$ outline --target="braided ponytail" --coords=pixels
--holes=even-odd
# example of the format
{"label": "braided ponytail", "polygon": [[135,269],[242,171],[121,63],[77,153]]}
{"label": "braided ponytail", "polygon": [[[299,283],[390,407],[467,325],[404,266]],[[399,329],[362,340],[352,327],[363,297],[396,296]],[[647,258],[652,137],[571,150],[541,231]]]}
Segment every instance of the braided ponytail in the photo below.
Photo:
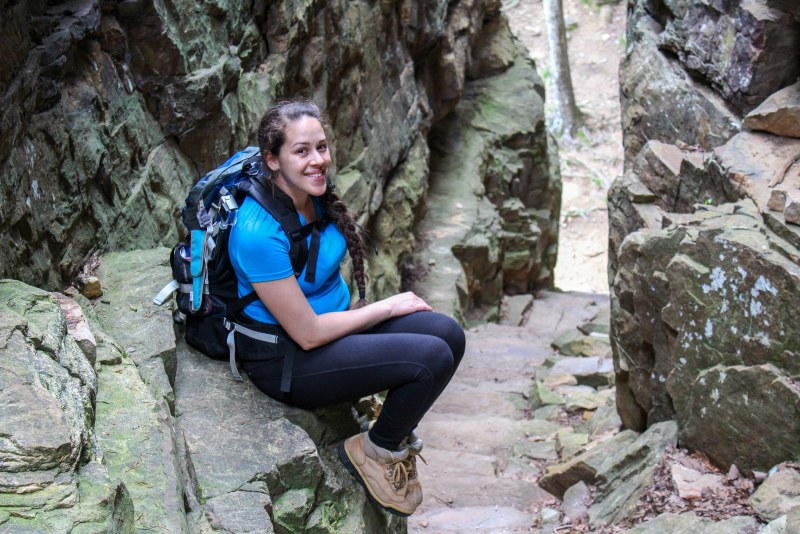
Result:
{"label": "braided ponytail", "polygon": [[359,299],[353,309],[361,308],[366,305],[366,282],[365,259],[367,252],[367,243],[363,232],[356,222],[354,214],[349,210],[330,184],[325,193],[319,197],[325,207],[327,217],[333,222],[344,237],[353,263],[353,275],[359,291]]}
{"label": "braided ponytail", "polygon": [[[334,191],[333,186],[329,181],[325,193],[319,197],[325,209],[325,215],[337,228],[344,237],[353,265],[353,275],[359,291],[359,299],[354,308],[366,306],[366,278],[365,261],[367,253],[367,245],[364,232],[356,222],[355,216]],[[296,101],[282,101],[270,106],[261,121],[258,132],[258,142],[263,158],[268,152],[277,156],[285,140],[285,131],[289,123],[306,116],[317,119],[323,127],[327,130],[327,121],[317,105],[310,101],[298,100]]]}

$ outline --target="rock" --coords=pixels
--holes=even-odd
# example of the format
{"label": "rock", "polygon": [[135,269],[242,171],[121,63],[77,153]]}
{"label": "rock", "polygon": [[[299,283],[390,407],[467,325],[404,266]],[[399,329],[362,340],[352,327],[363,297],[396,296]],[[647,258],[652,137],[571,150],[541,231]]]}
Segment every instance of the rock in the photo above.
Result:
{"label": "rock", "polygon": [[272,506],[268,493],[249,490],[229,493],[210,499],[205,506],[210,525],[213,529],[228,532],[262,532],[266,534],[271,534],[275,532],[268,511]]}
{"label": "rock", "polygon": [[754,132],[743,132],[732,138],[724,145],[715,150],[714,157],[720,167],[731,182],[747,196],[753,200],[765,216],[765,220],[772,230],[800,248],[800,229],[785,226],[782,216],[769,211],[769,205],[774,185],[786,191],[794,191],[800,188],[800,174],[786,167],[796,160],[800,153],[800,139],[789,138]]}
{"label": "rock", "polygon": [[721,489],[723,484],[721,476],[707,473],[703,474],[698,471],[679,464],[675,464],[671,466],[672,480],[680,498],[690,500],[704,498],[708,498]]}
{"label": "rock", "polygon": [[785,534],[787,525],[787,515],[783,515],[778,518],[774,520],[769,522],[758,534]]}
{"label": "rock", "polygon": [[749,129],[763,131],[781,136],[794,137],[800,137],[800,83],[796,83],[778,91],[771,95],[745,117],[743,125]]}
{"label": "rock", "polygon": [[[214,1],[199,6],[179,0],[172,10],[160,4],[129,2],[102,9],[94,1],[64,10],[43,4],[5,5],[0,16],[19,31],[3,36],[2,49],[15,50],[0,61],[0,105],[9,112],[2,116],[0,229],[10,245],[0,259],[0,272],[52,290],[62,287],[78,273],[89,253],[171,246],[183,235],[179,209],[192,182],[253,140],[261,115],[280,95],[308,95],[326,108],[337,147],[337,188],[350,206],[374,232],[382,254],[370,262],[371,301],[398,292],[402,280],[416,277],[411,254],[418,225],[426,213],[451,208],[455,223],[484,232],[483,223],[496,218],[502,233],[459,237],[459,258],[453,258],[447,281],[456,297],[450,304],[460,313],[473,304],[495,317],[503,294],[530,294],[533,289],[551,287],[557,248],[560,190],[555,142],[548,139],[544,125],[543,86],[527,53],[511,33],[499,2],[442,1],[403,7],[401,15],[386,6],[367,2],[330,4],[279,2],[241,5]],[[485,136],[475,186],[464,193],[490,202],[466,201],[459,210],[447,197],[426,198],[432,165],[438,165],[445,150],[437,141],[451,129],[452,112],[465,96],[474,101],[461,109],[476,108],[474,139]],[[478,93],[510,107],[513,113],[479,105]],[[504,128],[483,128],[493,113]],[[423,266],[439,260],[425,252]],[[175,17],[173,12],[192,12],[192,17]],[[500,264],[505,276],[495,281]],[[381,143],[381,152],[366,149]],[[335,36],[325,29],[336,25]]]}
{"label": "rock", "polygon": [[787,513],[786,526],[786,534],[800,534],[800,508],[793,508]]}
{"label": "rock", "polygon": [[[623,426],[641,431],[661,421],[677,420],[681,445],[706,452],[713,462],[726,469],[734,463],[745,472],[764,471],[778,462],[795,459],[784,436],[795,433],[798,419],[797,353],[792,315],[797,298],[800,257],[800,229],[785,214],[785,200],[778,191],[791,192],[800,188],[796,165],[800,150],[792,133],[799,66],[790,52],[800,44],[800,22],[796,3],[783,0],[756,0],[752,2],[701,2],[636,0],[629,3],[627,48],[620,72],[625,170],[609,190],[609,278],[611,282],[611,324],[617,407]],[[738,132],[740,117],[762,104],[744,123],[751,131]],[[738,433],[737,428],[749,428],[748,436]],[[663,524],[653,530],[673,531]]]}
{"label": "rock", "polygon": [[782,465],[776,473],[768,477],[758,488],[748,501],[761,519],[768,522],[785,515],[794,508],[800,509],[800,472],[795,468]]}
{"label": "rock", "polygon": [[370,258],[368,264],[372,288],[377,298],[384,298],[401,291],[402,267],[403,260],[412,252],[415,243],[414,230],[417,220],[416,211],[424,201],[428,188],[430,150],[424,139],[420,136],[415,139],[406,159],[389,176],[380,210],[375,214],[374,231],[374,241],[379,245],[379,255]]}
{"label": "rock", "polygon": [[679,141],[689,146],[698,146],[706,152],[724,143],[740,130],[740,119],[720,96],[706,85],[694,82],[679,62],[659,49],[663,38],[664,24],[657,19],[657,15],[648,12],[645,1],[637,1],[628,16],[627,49],[620,68],[623,136],[623,143],[625,148],[626,170],[648,140],[655,139],[668,144],[675,144]]}
{"label": "rock", "polygon": [[555,389],[561,386],[568,385],[577,385],[578,383],[576,377],[568,373],[554,373],[551,367],[551,372],[541,381],[545,387]]}
{"label": "rock", "polygon": [[91,366],[95,365],[97,353],[97,343],[80,306],[75,300],[61,293],[52,293],[58,301],[67,322],[67,331],[77,344],[88,360]]}
{"label": "rock", "polygon": [[103,292],[100,281],[95,275],[80,275],[76,281],[76,284],[79,288],[82,295],[87,298],[92,299],[102,297]]}
{"label": "rock", "polygon": [[767,203],[767,207],[769,210],[783,212],[785,208],[786,204],[786,200],[787,196],[785,191],[777,189],[773,189],[770,193],[769,199]]}
{"label": "rock", "polygon": [[738,195],[726,177],[707,166],[708,153],[690,148],[683,150],[677,146],[652,140],[644,145],[633,163],[633,171],[637,177],[655,196],[654,203],[665,212],[676,213],[692,213],[696,204],[711,203],[715,204],[738,199]]}
{"label": "rock", "polygon": [[173,321],[171,309],[167,306],[160,307],[152,303],[152,299],[172,277],[169,261],[169,248],[159,248],[150,250],[108,254],[102,257],[97,273],[107,288],[104,300],[108,302],[95,306],[94,311],[103,330],[126,350],[134,362],[143,370],[147,367],[148,382],[156,389],[171,390],[170,384],[174,383],[176,364],[174,336],[163,335],[172,329]]}
{"label": "rock", "polygon": [[562,459],[567,459],[574,456],[583,449],[585,445],[589,442],[589,435],[587,434],[574,432],[572,429],[567,429],[570,431],[560,431],[556,433],[556,449]]}
{"label": "rock", "polygon": [[635,511],[638,500],[651,483],[654,471],[659,464],[667,447],[676,445],[678,428],[675,422],[670,421],[653,425],[633,442],[614,449],[607,450],[608,455],[596,472],[596,481],[595,502],[589,509],[590,524],[595,526],[604,523],[614,523],[626,518],[630,518]]}
{"label": "rock", "polygon": [[[609,335],[609,327],[608,322],[588,322],[578,326],[578,330],[585,335],[597,337],[601,339],[607,339]],[[604,318],[608,320],[608,317]]]}
{"label": "rock", "polygon": [[[69,335],[58,301],[51,294],[11,281],[0,281],[0,353],[0,411],[14,450],[4,451],[0,469],[0,504],[11,514],[1,517],[3,528],[16,532],[131,532],[135,530],[163,530],[171,532],[271,532],[288,529],[329,533],[358,531],[366,518],[381,532],[405,531],[405,522],[377,510],[366,499],[363,490],[324,447],[358,430],[350,404],[310,412],[289,407],[265,397],[250,384],[234,383],[225,364],[198,354],[181,343],[173,390],[156,347],[175,344],[173,323],[160,320],[157,313],[139,313],[139,299],[150,298],[156,278],[169,274],[156,260],[165,250],[123,252],[100,260],[102,270],[113,265],[120,276],[107,286],[109,296],[137,304],[106,314],[109,304],[77,298],[86,308],[84,317],[97,342],[98,375]],[[127,348],[107,333],[112,329],[124,336],[146,331],[150,344]],[[130,353],[143,355],[138,365]]]}
{"label": "rock", "polygon": [[591,491],[588,485],[581,481],[567,489],[564,495],[562,504],[565,518],[574,523],[585,523],[588,519],[588,508],[591,503]]}
{"label": "rock", "polygon": [[531,403],[534,408],[551,405],[559,405],[564,403],[564,398],[558,393],[545,386],[542,382],[536,381],[529,395]]}
{"label": "rock", "polygon": [[558,458],[558,453],[556,449],[556,441],[551,440],[543,441],[531,441],[526,440],[518,442],[513,446],[513,455],[529,458],[535,460],[554,460]]}
{"label": "rock", "polygon": [[505,296],[502,298],[501,309],[500,324],[505,324],[517,326],[524,324],[527,320],[528,314],[533,306],[534,300],[532,295],[516,295],[514,296]]}
{"label": "rock", "polygon": [[588,357],[568,357],[558,360],[551,370],[551,374],[564,374],[574,376],[578,384],[594,387],[608,386],[611,382],[610,379],[614,373],[612,360],[593,356]]}
{"label": "rock", "polygon": [[[660,230],[646,230],[630,235],[621,246],[612,307],[617,375],[617,405],[624,425],[636,428],[677,417],[683,446],[705,451],[713,461],[727,469],[732,462],[744,470],[763,469],[792,457],[786,431],[800,421],[797,415],[797,394],[787,374],[796,368],[793,359],[782,356],[793,338],[794,323],[789,319],[794,300],[800,297],[797,265],[788,258],[800,256],[800,252],[765,226],[755,206],[747,200],[739,203],[701,209],[679,225]],[[747,354],[745,367],[740,367],[741,354]],[[749,428],[746,437],[737,428]],[[763,398],[764,387],[772,392]]]}
{"label": "rock", "polygon": [[[115,359],[103,358],[104,363],[98,369],[98,406],[95,427],[97,443],[110,478],[123,482],[136,511],[135,524],[138,529],[157,528],[159,524],[169,531],[179,531],[186,528],[184,491],[188,483],[179,462],[180,448],[169,404],[166,399],[146,383],[134,362],[106,333],[107,323],[89,314],[90,324],[100,340],[98,352],[112,351],[118,353]],[[138,321],[127,321],[128,328],[147,331],[150,338],[174,338],[168,324],[159,329],[146,324],[147,320],[141,317]],[[114,286],[110,286],[114,292],[119,290]],[[135,257],[140,253],[134,252],[130,256]]]}
{"label": "rock", "polygon": [[588,428],[591,439],[595,439],[602,435],[609,433],[618,432],[622,426],[622,423],[614,402],[609,402],[600,406],[596,411],[588,423]]}
{"label": "rock", "polygon": [[728,101],[740,110],[747,112],[777,90],[796,81],[800,69],[787,52],[796,48],[800,42],[799,23],[788,13],[767,6],[765,0],[741,5],[714,3],[689,4],[683,13],[673,13],[663,32],[659,35],[661,47],[675,53],[686,70],[702,78]]}
{"label": "rock", "polygon": [[558,413],[559,405],[547,405],[534,410],[534,418],[537,419],[548,420],[556,416]]}
{"label": "rock", "polygon": [[636,204],[646,204],[654,202],[658,199],[655,193],[648,189],[646,185],[640,182],[636,182],[626,189],[629,201]]}
{"label": "rock", "polygon": [[636,440],[637,433],[626,430],[604,441],[597,443],[597,445],[566,462],[548,466],[545,474],[540,477],[538,484],[541,488],[558,498],[561,499],[568,488],[581,481],[591,485],[595,485],[597,472],[612,452],[625,447]]}
{"label": "rock", "polygon": [[273,512],[276,522],[281,526],[290,531],[300,529],[304,527],[306,517],[314,504],[314,492],[310,489],[302,489],[300,490],[290,490],[282,494],[278,500],[274,503]]}
{"label": "rock", "polygon": [[759,532],[760,525],[754,518],[747,516],[738,516],[720,521],[716,521],[699,517],[692,512],[678,514],[674,513],[664,513],[651,520],[623,532],[627,534],[660,534],[668,532],[672,534],[695,534],[700,531],[706,534],[727,534],[735,532]]}
{"label": "rock", "polygon": [[[748,468],[755,466],[765,466],[792,456],[791,447],[787,439],[780,436],[778,430],[782,426],[784,432],[800,430],[800,391],[779,369],[770,364],[758,366],[745,366],[718,367],[699,374],[693,387],[688,406],[682,407],[679,416],[683,424],[681,442],[704,451],[717,463],[726,467],[732,462]],[[743,439],[739,425],[751,423],[751,437],[745,446],[723,443],[715,446],[711,443],[717,440]],[[754,405],[772,406],[769,413],[749,407]],[[697,410],[699,404],[706,408]]]}
{"label": "rock", "polygon": [[563,386],[559,388],[558,392],[564,396],[565,409],[571,413],[583,410],[588,410],[592,411],[605,404],[613,390],[598,391],[589,386]]}
{"label": "rock", "polygon": [[553,348],[557,349],[562,355],[569,356],[597,356],[601,357],[607,355],[609,346],[603,338],[585,335],[577,331],[568,331],[557,337],[552,343]]}
{"label": "rock", "polygon": [[800,225],[800,199],[796,198],[793,196],[788,196],[783,214],[784,216],[784,220],[789,223]]}
{"label": "rock", "polygon": [[101,508],[113,509],[113,503],[102,503],[109,491],[95,500],[78,487],[81,481],[78,471],[87,453],[93,446],[97,377],[87,358],[67,331],[67,324],[57,299],[49,293],[14,280],[0,280],[0,417],[4,438],[0,443],[0,504],[13,518],[2,527],[10,531],[68,531],[83,521],[75,508],[82,496],[86,499],[84,510],[91,517]]}
{"label": "rock", "polygon": [[540,512],[540,519],[539,523],[542,525],[554,524],[559,522],[560,514],[558,510],[547,507],[543,507]]}
{"label": "rock", "polygon": [[[552,142],[535,136],[536,124],[543,124],[544,108],[538,92],[542,82],[524,59],[527,53],[517,47],[514,63],[501,73],[471,81],[469,87],[470,98],[458,102],[453,113],[432,129],[429,138],[432,164],[427,202],[440,208],[428,209],[417,230],[424,243],[412,256],[414,275],[409,286],[439,310],[460,316],[471,306],[483,317],[492,317],[500,303],[501,293],[530,294],[534,289],[552,286],[552,271],[555,261],[553,245],[557,235],[560,188]],[[457,147],[471,146],[468,155],[456,157]],[[426,265],[430,259],[436,259],[436,269]],[[522,161],[533,156],[534,166]],[[484,192],[476,197],[474,191]],[[484,174],[482,169],[493,169]]]}

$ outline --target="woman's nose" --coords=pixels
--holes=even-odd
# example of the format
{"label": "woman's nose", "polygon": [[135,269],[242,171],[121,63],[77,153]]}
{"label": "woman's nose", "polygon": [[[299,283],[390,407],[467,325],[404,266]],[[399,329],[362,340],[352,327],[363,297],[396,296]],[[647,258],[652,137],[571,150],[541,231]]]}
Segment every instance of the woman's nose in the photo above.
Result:
{"label": "woman's nose", "polygon": [[312,163],[318,165],[322,165],[325,163],[325,159],[323,155],[320,151],[316,150],[315,149],[312,153]]}

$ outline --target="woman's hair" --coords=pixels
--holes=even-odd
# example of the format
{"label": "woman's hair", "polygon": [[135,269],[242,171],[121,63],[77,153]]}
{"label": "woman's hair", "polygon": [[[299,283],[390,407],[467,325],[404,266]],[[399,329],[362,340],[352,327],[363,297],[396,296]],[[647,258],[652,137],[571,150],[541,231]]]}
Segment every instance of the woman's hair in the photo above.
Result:
{"label": "woman's hair", "polygon": [[[327,218],[332,221],[344,237],[353,263],[353,275],[359,291],[359,300],[356,308],[366,304],[366,283],[365,260],[367,250],[365,237],[353,214],[335,192],[332,184],[329,180],[324,194],[319,197],[324,206]],[[306,116],[317,119],[325,130],[327,127],[327,120],[317,105],[311,101],[297,100],[295,101],[281,101],[270,106],[261,121],[258,132],[258,142],[262,155],[269,153],[277,156],[285,140],[285,133],[287,125]]]}

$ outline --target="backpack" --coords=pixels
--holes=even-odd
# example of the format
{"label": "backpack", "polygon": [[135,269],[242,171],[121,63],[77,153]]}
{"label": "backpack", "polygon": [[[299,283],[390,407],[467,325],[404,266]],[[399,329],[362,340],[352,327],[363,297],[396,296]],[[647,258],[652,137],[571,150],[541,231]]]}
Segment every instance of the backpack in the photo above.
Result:
{"label": "backpack", "polygon": [[[211,358],[228,359],[235,380],[242,380],[236,365],[235,332],[269,343],[278,343],[285,334],[280,327],[256,326],[240,312],[259,297],[254,292],[239,298],[237,276],[231,264],[228,252],[228,236],[238,217],[238,209],[248,195],[276,219],[290,240],[290,260],[296,278],[306,268],[306,280],[313,283],[319,246],[319,230],[325,224],[322,218],[303,227],[290,198],[278,188],[267,186],[260,150],[256,147],[247,147],[201,178],[189,191],[182,209],[182,220],[188,231],[188,237],[175,245],[170,254],[170,263],[174,279],[162,289],[152,302],[160,306],[177,290],[175,321],[185,325],[184,336],[188,344]],[[285,343],[287,350],[281,389],[288,392],[293,354],[292,343]],[[310,251],[307,241],[308,234],[312,235]]]}

